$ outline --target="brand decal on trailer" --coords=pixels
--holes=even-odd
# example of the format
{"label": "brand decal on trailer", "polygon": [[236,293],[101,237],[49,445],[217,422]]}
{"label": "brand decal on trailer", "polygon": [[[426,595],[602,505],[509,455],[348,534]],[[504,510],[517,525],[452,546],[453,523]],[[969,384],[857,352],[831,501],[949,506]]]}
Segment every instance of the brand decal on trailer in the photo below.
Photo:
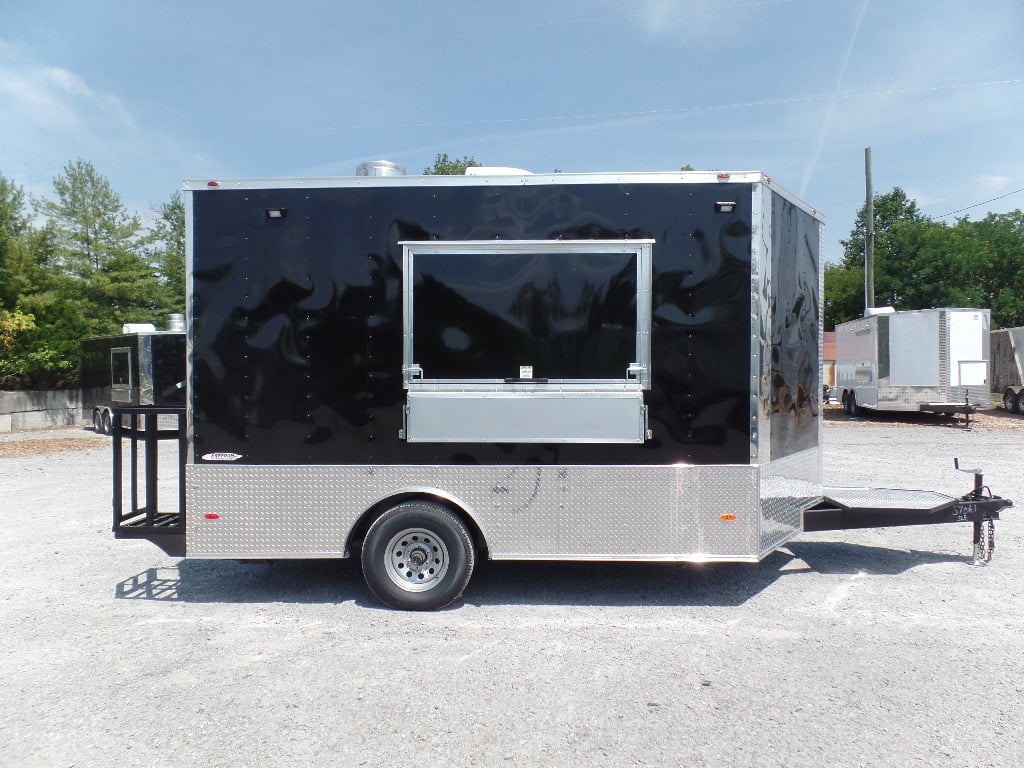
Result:
{"label": "brand decal on trailer", "polygon": [[230,452],[214,452],[202,455],[202,460],[207,461],[236,461],[244,456]]}

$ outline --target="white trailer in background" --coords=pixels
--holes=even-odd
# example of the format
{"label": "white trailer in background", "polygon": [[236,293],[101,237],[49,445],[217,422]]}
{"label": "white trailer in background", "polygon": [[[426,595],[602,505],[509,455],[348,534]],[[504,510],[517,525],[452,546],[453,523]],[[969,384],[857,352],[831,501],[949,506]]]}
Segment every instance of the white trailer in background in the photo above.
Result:
{"label": "white trailer in background", "polygon": [[1001,394],[1005,411],[1013,413],[1024,413],[1024,327],[991,331],[991,392]]}
{"label": "white trailer in background", "polygon": [[836,325],[836,381],[846,413],[853,415],[863,408],[885,411],[921,411],[941,413],[970,413],[990,407],[989,378],[990,312],[986,309],[945,308],[897,312],[889,308],[868,310],[867,317]]}

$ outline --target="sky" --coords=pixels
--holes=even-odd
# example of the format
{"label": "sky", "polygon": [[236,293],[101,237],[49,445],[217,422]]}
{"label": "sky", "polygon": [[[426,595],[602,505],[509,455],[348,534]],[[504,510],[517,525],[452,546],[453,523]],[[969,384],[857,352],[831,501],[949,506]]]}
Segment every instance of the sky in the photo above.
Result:
{"label": "sky", "polygon": [[34,196],[53,198],[53,178],[79,157],[105,175],[129,209],[147,218],[187,179],[352,176],[360,162],[385,158],[419,174],[440,153],[539,172],[674,171],[687,164],[699,170],[761,171],[825,215],[824,259],[837,262],[865,197],[865,148],[870,146],[875,194],[901,187],[928,216],[949,221],[1024,208],[1024,4],[1021,0],[667,0],[287,0],[89,0],[0,0],[0,174]]}

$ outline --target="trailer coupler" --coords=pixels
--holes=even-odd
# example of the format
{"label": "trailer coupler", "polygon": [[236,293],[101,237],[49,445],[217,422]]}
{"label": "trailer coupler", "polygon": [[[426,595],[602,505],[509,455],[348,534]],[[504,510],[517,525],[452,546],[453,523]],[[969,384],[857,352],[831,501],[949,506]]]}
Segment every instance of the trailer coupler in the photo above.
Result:
{"label": "trailer coupler", "polygon": [[[995,546],[994,520],[1003,507],[1012,505],[1013,503],[991,494],[991,490],[984,485],[983,472],[979,469],[961,469],[958,458],[954,458],[954,468],[974,475],[974,486],[971,492],[961,497],[960,504],[964,506],[973,524],[973,566],[978,567],[991,562]],[[993,502],[1001,502],[998,507],[992,508]],[[972,511],[968,505],[976,505],[977,509]]]}

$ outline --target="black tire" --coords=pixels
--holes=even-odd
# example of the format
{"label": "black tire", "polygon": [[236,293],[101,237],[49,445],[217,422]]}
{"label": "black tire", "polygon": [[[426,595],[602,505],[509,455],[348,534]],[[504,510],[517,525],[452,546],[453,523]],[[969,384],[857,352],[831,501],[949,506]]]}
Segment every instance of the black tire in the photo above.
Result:
{"label": "black tire", "polygon": [[449,605],[461,595],[469,581],[474,567],[475,555],[472,540],[463,522],[445,507],[429,501],[411,501],[399,504],[387,511],[370,526],[362,546],[362,567],[365,579],[372,592],[385,604],[400,610],[436,610]]}
{"label": "black tire", "polygon": [[1023,390],[1018,391],[1014,397],[1013,408],[1013,412],[1019,414],[1024,413],[1024,388]]}
{"label": "black tire", "polygon": [[112,435],[113,429],[111,415],[109,411],[103,411],[102,416],[102,433],[108,436]]}
{"label": "black tire", "polygon": [[853,417],[860,415],[860,408],[857,404],[855,391],[851,390],[848,394],[846,402],[846,412],[848,416]]}
{"label": "black tire", "polygon": [[1003,394],[1003,404],[1004,410],[1010,413],[1016,412],[1017,404],[1017,398],[1013,390],[1007,387]]}
{"label": "black tire", "polygon": [[100,410],[94,410],[92,420],[94,432],[98,434],[104,434],[102,414]]}

